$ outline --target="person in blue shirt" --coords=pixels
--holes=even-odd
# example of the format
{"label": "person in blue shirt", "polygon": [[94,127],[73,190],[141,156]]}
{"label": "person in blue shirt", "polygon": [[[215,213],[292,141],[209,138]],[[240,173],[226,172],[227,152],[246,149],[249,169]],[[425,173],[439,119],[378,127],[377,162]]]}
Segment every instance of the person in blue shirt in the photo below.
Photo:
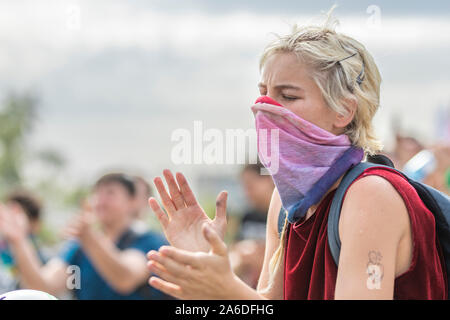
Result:
{"label": "person in blue shirt", "polygon": [[[11,215],[15,215],[23,217],[22,221],[23,227],[27,229],[27,235],[30,242],[33,246],[41,263],[46,263],[46,257],[42,250],[37,236],[40,230],[41,223],[40,222],[42,207],[41,202],[31,193],[24,190],[15,190],[7,195],[5,201],[5,206],[11,213]],[[21,287],[17,267],[9,244],[0,232],[0,269],[2,274],[0,277],[4,281],[0,280],[0,293],[22,288]]]}
{"label": "person in blue shirt", "polygon": [[125,174],[114,173],[106,175],[99,179],[95,185],[90,205],[85,205],[82,211],[69,225],[65,230],[65,234],[70,238],[64,245],[59,255],[51,259],[45,264],[41,264],[30,242],[23,231],[18,219],[8,219],[8,210],[0,209],[0,232],[4,234],[11,246],[17,266],[24,284],[30,289],[40,290],[57,296],[66,293],[68,288],[77,299],[164,299],[169,297],[149,286],[148,281],[150,274],[147,268],[146,253],[150,250],[158,250],[160,246],[167,244],[166,240],[159,234],[147,231],[136,231],[131,227],[135,217],[136,201],[136,187],[134,179]]}

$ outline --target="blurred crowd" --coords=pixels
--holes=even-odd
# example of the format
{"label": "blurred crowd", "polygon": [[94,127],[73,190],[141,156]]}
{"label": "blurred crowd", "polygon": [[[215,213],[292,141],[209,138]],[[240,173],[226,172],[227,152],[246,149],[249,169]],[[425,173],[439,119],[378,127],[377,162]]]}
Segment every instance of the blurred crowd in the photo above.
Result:
{"label": "blurred crowd", "polygon": [[450,141],[441,142],[426,146],[419,142],[419,140],[411,136],[396,134],[395,139],[395,144],[392,151],[385,153],[392,161],[396,168],[404,171],[415,179],[421,181],[446,194],[450,194]]}
{"label": "blurred crowd", "polygon": [[[58,252],[47,253],[38,236],[42,221],[42,205],[35,195],[22,190],[16,190],[7,195],[0,206],[0,293],[22,288],[30,288],[47,292],[61,298],[74,299],[171,299],[148,285],[149,274],[146,255],[149,250],[157,250],[167,242],[163,234],[150,228],[146,218],[148,211],[148,200],[152,193],[152,187],[144,178],[120,173],[110,173],[97,180],[90,195],[80,206],[80,211],[61,232],[65,240],[59,247]],[[256,288],[264,258],[267,214],[274,186],[271,176],[261,174],[262,165],[258,164],[247,164],[240,172],[239,178],[248,204],[241,209],[239,227],[229,248],[233,271],[249,285]],[[422,178],[424,182],[445,193],[450,194],[450,146],[446,144],[424,146],[412,137],[397,135],[393,151],[385,153],[392,161],[397,169],[401,170],[422,151],[427,150],[433,155],[433,165]]]}
{"label": "blurred crowd", "polygon": [[168,243],[162,234],[149,230],[142,217],[147,208],[147,201],[151,194],[151,187],[143,178],[130,176],[123,173],[111,173],[102,177],[96,182],[90,195],[82,204],[79,212],[61,232],[64,240],[57,253],[47,257],[37,240],[41,219],[42,206],[33,194],[22,191],[15,191],[5,199],[4,205],[0,209],[0,292],[6,292],[21,288],[28,288],[43,291],[59,297],[82,299],[163,299],[168,297],[147,285],[148,277],[146,253]]}

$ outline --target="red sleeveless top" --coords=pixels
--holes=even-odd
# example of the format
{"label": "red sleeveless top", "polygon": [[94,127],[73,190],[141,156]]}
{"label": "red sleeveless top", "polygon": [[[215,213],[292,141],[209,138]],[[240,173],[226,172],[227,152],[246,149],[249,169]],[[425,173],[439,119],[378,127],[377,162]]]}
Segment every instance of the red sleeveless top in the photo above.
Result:
{"label": "red sleeveless top", "polygon": [[[334,191],[323,199],[313,215],[305,221],[304,218],[296,223],[288,226],[286,237],[284,273],[284,299],[321,299],[334,299],[334,295],[337,276],[337,268],[330,251],[327,235],[327,219]],[[394,299],[447,299],[447,283],[442,254],[436,236],[435,222],[433,214],[427,209],[413,187],[398,173],[392,170],[376,168],[367,168],[356,180],[369,175],[381,176],[390,182],[404,200],[410,218],[413,242],[413,255],[410,268],[395,279],[394,288]]]}

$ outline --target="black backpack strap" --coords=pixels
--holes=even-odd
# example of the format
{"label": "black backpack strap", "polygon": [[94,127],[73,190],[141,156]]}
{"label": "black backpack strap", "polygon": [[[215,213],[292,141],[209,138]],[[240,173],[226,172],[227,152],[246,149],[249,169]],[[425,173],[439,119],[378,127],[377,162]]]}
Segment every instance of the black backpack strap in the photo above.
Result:
{"label": "black backpack strap", "polygon": [[328,217],[327,232],[328,238],[328,242],[330,250],[336,265],[338,265],[340,252],[341,244],[339,233],[339,220],[344,196],[347,190],[352,183],[362,172],[368,168],[373,167],[383,167],[383,165],[366,162],[361,162],[349,170],[345,175],[338,187],[333,197]]}
{"label": "black backpack strap", "polygon": [[281,208],[278,217],[278,235],[281,240],[281,233],[282,233],[285,222],[286,216],[286,211],[282,206]]}
{"label": "black backpack strap", "polygon": [[393,168],[395,167],[394,164],[391,159],[390,159],[386,156],[382,154],[377,154],[373,155],[367,155],[367,162],[384,165],[389,167]]}
{"label": "black backpack strap", "polygon": [[[427,185],[408,178],[409,183],[414,187],[424,204],[433,214],[435,219],[436,227],[439,243],[443,256],[447,278],[447,287],[450,293],[450,197],[447,195]],[[448,294],[448,298],[450,299],[450,294]]]}

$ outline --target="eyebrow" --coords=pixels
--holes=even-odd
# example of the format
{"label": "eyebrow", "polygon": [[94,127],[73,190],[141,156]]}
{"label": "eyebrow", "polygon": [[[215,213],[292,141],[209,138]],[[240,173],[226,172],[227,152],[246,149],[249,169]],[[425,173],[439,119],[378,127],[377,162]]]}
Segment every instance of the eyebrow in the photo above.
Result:
{"label": "eyebrow", "polygon": [[[300,87],[288,84],[279,84],[281,85],[277,85],[273,88],[284,90],[282,89],[291,89],[303,91],[304,89]],[[261,82],[257,84],[260,89],[261,87],[265,88],[267,87],[264,83]]]}

